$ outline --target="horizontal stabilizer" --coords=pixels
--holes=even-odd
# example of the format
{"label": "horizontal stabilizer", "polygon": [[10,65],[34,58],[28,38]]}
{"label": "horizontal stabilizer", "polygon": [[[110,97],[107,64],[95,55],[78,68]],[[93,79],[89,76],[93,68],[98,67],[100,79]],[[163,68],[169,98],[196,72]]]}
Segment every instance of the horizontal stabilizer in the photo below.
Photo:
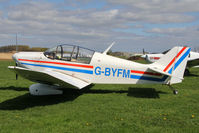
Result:
{"label": "horizontal stabilizer", "polygon": [[173,76],[175,75],[170,74],[159,69],[155,67],[149,67],[149,69],[158,73],[172,77],[173,77],[183,80],[184,78]]}

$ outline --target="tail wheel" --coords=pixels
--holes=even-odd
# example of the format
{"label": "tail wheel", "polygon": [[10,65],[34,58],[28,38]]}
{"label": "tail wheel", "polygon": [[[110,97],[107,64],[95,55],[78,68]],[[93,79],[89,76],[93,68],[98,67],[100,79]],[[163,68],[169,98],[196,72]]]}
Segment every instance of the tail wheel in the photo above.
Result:
{"label": "tail wheel", "polygon": [[173,90],[173,94],[176,95],[178,94],[178,90]]}

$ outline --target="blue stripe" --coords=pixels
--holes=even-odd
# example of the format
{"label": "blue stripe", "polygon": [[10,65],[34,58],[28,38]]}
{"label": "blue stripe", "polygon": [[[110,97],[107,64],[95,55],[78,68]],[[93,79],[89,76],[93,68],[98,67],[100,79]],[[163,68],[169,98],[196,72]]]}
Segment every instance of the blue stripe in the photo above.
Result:
{"label": "blue stripe", "polygon": [[[191,48],[189,48],[180,59],[176,62],[174,66],[174,70],[178,67],[185,58],[189,55]],[[173,66],[168,72],[170,75],[172,72]]]}
{"label": "blue stripe", "polygon": [[163,78],[157,78],[144,76],[132,75],[131,74],[130,78],[135,79],[145,80],[154,81],[161,82],[165,81],[168,77],[167,75],[163,76]]}
{"label": "blue stripe", "polygon": [[50,68],[56,69],[69,71],[76,72],[84,73],[89,74],[93,74],[93,71],[89,70],[76,69],[72,68],[59,67],[55,66],[41,65],[37,64],[25,63],[21,63],[21,64],[35,66],[41,67]]}

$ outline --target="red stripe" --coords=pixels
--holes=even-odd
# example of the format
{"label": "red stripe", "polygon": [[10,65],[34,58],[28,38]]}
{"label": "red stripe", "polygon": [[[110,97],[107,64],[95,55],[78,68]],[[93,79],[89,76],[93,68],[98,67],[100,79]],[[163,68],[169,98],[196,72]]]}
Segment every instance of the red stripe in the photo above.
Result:
{"label": "red stripe", "polygon": [[172,60],[165,68],[163,71],[166,72],[169,67],[174,63],[175,59],[179,57],[180,55],[187,47],[183,47],[181,50]]}
{"label": "red stripe", "polygon": [[150,59],[159,60],[161,58],[159,57],[150,57]]}
{"label": "red stripe", "polygon": [[155,60],[159,60],[161,58],[159,57],[154,57]]}
{"label": "red stripe", "polygon": [[76,64],[64,63],[58,62],[44,61],[31,60],[25,59],[19,59],[17,60],[24,61],[35,62],[40,63],[44,63],[53,64],[64,65],[71,66],[80,67],[89,68],[93,68],[93,66],[85,65]]}
{"label": "red stripe", "polygon": [[159,73],[147,72],[141,71],[131,70],[131,73],[135,73],[144,74],[157,76],[161,76],[161,74]]}

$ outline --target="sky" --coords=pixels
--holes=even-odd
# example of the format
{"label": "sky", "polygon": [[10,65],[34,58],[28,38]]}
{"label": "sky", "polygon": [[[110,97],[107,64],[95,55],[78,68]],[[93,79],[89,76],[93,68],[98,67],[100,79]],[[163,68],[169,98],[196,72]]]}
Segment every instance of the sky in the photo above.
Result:
{"label": "sky", "polygon": [[18,35],[18,44],[29,45],[32,47],[52,47],[61,44],[73,44],[85,47],[99,51],[104,51],[112,42],[116,42],[112,49],[114,51],[141,52],[143,48],[147,51],[152,52],[158,52],[166,50],[175,46],[188,46],[192,48],[199,48],[199,0],[0,0],[0,46],[15,44],[15,36]]}

